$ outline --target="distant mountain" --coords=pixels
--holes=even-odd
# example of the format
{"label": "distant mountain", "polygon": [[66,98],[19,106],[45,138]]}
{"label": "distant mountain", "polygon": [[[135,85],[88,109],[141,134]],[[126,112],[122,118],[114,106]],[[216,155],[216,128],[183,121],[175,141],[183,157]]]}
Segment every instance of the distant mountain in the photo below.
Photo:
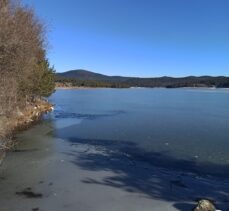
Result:
{"label": "distant mountain", "polygon": [[114,76],[109,76],[85,70],[79,69],[77,70],[73,70],[61,73],[56,73],[56,81],[59,86],[78,86],[101,87],[116,87],[120,88],[129,87],[164,87],[168,88],[189,87],[224,87],[229,88],[229,77],[219,76],[220,77],[204,76],[199,77],[191,76],[180,78],[169,77],[163,76],[165,77],[149,78],[130,77]]}
{"label": "distant mountain", "polygon": [[72,79],[83,80],[89,80],[106,81],[114,81],[112,82],[119,81],[125,81],[130,78],[126,77],[116,76],[109,76],[97,73],[92,72],[87,70],[79,69],[75,69],[77,70],[72,70],[65,72],[56,74],[58,78]]}

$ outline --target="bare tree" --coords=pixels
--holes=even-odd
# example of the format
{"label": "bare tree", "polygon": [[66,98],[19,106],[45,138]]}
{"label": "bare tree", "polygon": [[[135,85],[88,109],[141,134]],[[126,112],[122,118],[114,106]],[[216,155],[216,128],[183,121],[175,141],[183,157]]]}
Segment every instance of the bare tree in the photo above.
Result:
{"label": "bare tree", "polygon": [[[19,1],[15,2],[8,0],[0,0],[0,114],[10,115],[16,107],[22,107],[26,105],[26,101],[35,95],[38,95],[43,92],[38,92],[38,88],[43,81],[45,81],[44,66],[40,65],[46,61],[46,49],[45,28],[43,23],[34,15],[34,11],[30,8],[22,6]],[[49,66],[46,66],[46,71],[50,72]]]}

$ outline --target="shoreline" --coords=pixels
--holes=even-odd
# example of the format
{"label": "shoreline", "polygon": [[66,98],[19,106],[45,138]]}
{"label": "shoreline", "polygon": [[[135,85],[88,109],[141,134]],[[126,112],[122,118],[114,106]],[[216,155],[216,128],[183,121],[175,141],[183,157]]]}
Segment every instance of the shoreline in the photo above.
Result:
{"label": "shoreline", "polygon": [[49,112],[53,110],[53,105],[48,102],[49,101],[38,99],[40,100],[36,99],[33,103],[31,102],[22,110],[17,110],[15,115],[9,116],[11,117],[0,116],[0,165],[1,165],[6,155],[6,152],[12,150],[15,146],[17,144],[17,140],[15,140],[14,136],[19,132],[27,129],[38,122],[41,118],[43,114]]}
{"label": "shoreline", "polygon": [[55,87],[55,90],[62,89],[93,89],[104,88],[108,88],[106,87],[81,87],[75,86],[72,86],[68,87]]}
{"label": "shoreline", "polygon": [[55,90],[70,90],[77,89],[75,90],[80,89],[78,90],[87,89],[137,89],[141,88],[152,89],[161,89],[159,88],[164,89],[201,89],[218,90],[229,90],[229,88],[225,88],[221,87],[223,88],[211,87],[171,87],[173,88],[167,87],[128,87],[122,88],[106,87],[91,87],[75,86],[61,86],[63,87],[57,86],[59,87],[55,87]]}

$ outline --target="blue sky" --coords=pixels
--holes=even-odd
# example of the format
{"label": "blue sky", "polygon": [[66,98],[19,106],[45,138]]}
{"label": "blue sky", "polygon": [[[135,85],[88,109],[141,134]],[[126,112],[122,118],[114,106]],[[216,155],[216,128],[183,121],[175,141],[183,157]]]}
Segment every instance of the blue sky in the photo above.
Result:
{"label": "blue sky", "polygon": [[162,76],[166,75],[171,76],[204,75],[229,75],[229,0],[64,0],[23,0],[24,3],[33,6],[39,17],[47,23],[49,30],[48,38],[50,45],[48,56],[51,62],[55,67],[58,72],[81,68],[109,75],[138,76],[147,77]]}

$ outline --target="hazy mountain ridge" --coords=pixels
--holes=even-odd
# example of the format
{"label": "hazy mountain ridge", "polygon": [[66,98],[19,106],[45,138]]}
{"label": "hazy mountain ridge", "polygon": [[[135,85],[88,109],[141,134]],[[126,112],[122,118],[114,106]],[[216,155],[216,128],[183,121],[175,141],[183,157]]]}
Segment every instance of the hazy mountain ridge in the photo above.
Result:
{"label": "hazy mountain ridge", "polygon": [[165,87],[169,88],[184,87],[218,87],[229,88],[229,77],[221,76],[216,77],[210,76],[199,76],[201,77],[194,76],[180,77],[178,78],[165,76],[161,77],[149,78],[133,77],[113,76],[109,76],[89,71],[80,69],[76,70],[71,70],[66,72],[60,73],[56,73],[56,82],[64,83],[69,82],[67,83],[72,83],[73,86],[82,86],[105,87]]}
{"label": "hazy mountain ridge", "polygon": [[125,81],[131,77],[114,76],[109,76],[93,72],[86,70],[80,69],[76,69],[78,70],[72,70],[61,73],[57,73],[57,76],[61,78],[75,79],[82,80],[93,80],[110,81]]}

